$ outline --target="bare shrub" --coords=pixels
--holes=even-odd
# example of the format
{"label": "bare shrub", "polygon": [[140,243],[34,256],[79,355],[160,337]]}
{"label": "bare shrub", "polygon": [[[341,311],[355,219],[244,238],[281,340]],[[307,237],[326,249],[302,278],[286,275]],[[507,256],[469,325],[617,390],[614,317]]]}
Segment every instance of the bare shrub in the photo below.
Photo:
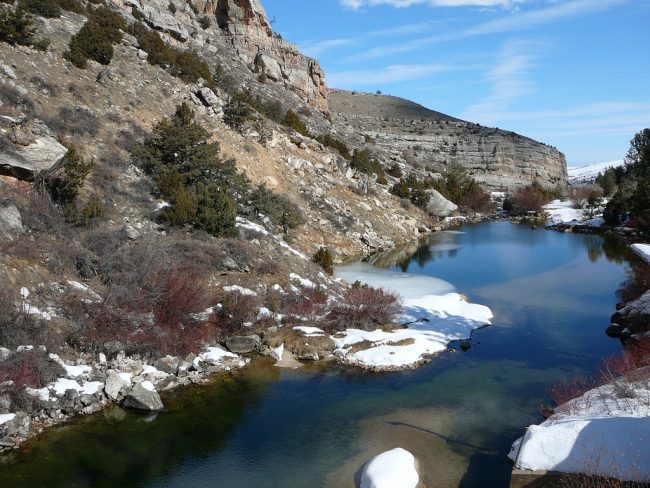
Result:
{"label": "bare shrub", "polygon": [[239,293],[240,292],[229,292],[223,298],[221,303],[223,307],[220,315],[222,319],[219,323],[222,333],[232,333],[242,329],[245,324],[256,322],[258,311],[260,307],[260,300],[257,296]]}
{"label": "bare shrub", "polygon": [[35,85],[38,89],[42,91],[49,96],[53,96],[53,97],[57,96],[59,91],[57,85],[51,83],[39,76],[33,76],[30,80],[31,83]]}
{"label": "bare shrub", "polygon": [[344,330],[349,328],[374,329],[380,326],[392,323],[399,309],[399,299],[397,295],[382,289],[373,288],[366,285],[362,286],[356,285],[345,291],[342,299],[333,303],[327,316],[328,328],[335,330]]}
{"label": "bare shrub", "polygon": [[15,385],[36,388],[41,388],[65,374],[62,366],[49,358],[45,352],[39,349],[32,349],[34,350],[17,353],[10,357],[7,361],[3,362],[0,371],[0,383],[7,381],[12,381]]}
{"label": "bare shrub", "polygon": [[551,386],[547,390],[547,395],[552,399],[556,406],[560,406],[566,404],[579,397],[589,390],[597,386],[595,382],[579,376],[566,382]]}
{"label": "bare shrub", "polygon": [[110,291],[91,324],[84,332],[84,338],[93,350],[102,350],[107,342],[120,341],[128,353],[138,353],[153,357],[169,354],[181,355],[200,350],[212,337],[212,323],[201,320],[196,314],[205,310],[208,300],[204,276],[197,270],[185,270],[174,268],[168,268],[145,274],[140,287],[130,288],[130,292],[127,296],[119,289],[114,295]]}
{"label": "bare shrub", "polygon": [[100,119],[93,113],[89,110],[81,107],[73,108],[69,106],[64,106],[60,108],[57,116],[46,119],[46,123],[51,129],[60,134],[77,137],[87,135],[92,136],[96,136],[101,126]]}
{"label": "bare shrub", "polygon": [[304,288],[298,293],[290,293],[282,297],[282,304],[281,309],[282,313],[286,314],[289,321],[296,319],[301,322],[305,319],[312,323],[319,323],[328,312],[327,294],[320,289]]}
{"label": "bare shrub", "polygon": [[542,207],[548,202],[548,198],[534,187],[530,186],[531,187],[521,188],[513,195],[508,197],[504,202],[504,209],[511,213],[513,215],[520,215],[529,212],[541,213]]}

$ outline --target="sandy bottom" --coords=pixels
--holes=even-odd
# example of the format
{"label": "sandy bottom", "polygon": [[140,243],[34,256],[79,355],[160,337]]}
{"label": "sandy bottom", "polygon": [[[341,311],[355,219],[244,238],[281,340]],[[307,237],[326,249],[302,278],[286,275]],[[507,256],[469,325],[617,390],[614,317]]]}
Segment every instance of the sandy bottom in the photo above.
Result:
{"label": "sandy bottom", "polygon": [[454,446],[454,442],[451,437],[455,422],[455,415],[451,410],[434,408],[412,410],[402,409],[389,414],[363,419],[358,426],[360,432],[357,447],[359,453],[350,458],[343,466],[328,477],[325,484],[326,488],[355,488],[355,475],[364,464],[377,454],[397,447],[401,447],[411,452],[419,462],[419,470],[421,477],[421,486],[441,488],[458,486],[469,465],[472,450],[463,454],[458,453],[466,450],[463,445]]}

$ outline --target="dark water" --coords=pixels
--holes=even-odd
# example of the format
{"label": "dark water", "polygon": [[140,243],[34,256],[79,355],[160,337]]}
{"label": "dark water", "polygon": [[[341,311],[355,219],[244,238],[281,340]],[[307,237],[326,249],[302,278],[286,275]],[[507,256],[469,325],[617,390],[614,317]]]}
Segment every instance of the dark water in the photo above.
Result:
{"label": "dark water", "polygon": [[0,486],[134,487],[352,487],[355,471],[374,454],[398,446],[411,450],[420,461],[426,486],[507,487],[510,468],[505,456],[512,442],[529,423],[539,422],[538,407],[550,401],[545,394],[546,387],[577,374],[593,374],[601,357],[618,352],[619,345],[603,333],[616,302],[615,291],[624,278],[629,256],[623,244],[596,236],[562,234],[503,223],[489,223],[462,228],[463,233],[440,233],[426,242],[374,258],[375,265],[435,276],[451,282],[472,301],[490,306],[495,315],[493,325],[475,332],[469,352],[446,353],[427,366],[415,371],[386,374],[370,374],[335,366],[283,371],[262,360],[235,378],[221,378],[213,386],[188,389],[165,398],[169,410],[155,417],[144,417],[114,409],[52,431],[0,462]]}

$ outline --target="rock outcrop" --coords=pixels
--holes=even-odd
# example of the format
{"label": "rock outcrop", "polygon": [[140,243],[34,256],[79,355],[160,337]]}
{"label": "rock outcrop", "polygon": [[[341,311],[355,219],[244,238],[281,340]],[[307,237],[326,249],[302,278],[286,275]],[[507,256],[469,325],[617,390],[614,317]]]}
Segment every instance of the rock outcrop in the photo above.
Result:
{"label": "rock outcrop", "polygon": [[329,106],[337,127],[347,139],[358,140],[358,144],[370,141],[386,163],[395,162],[410,168],[422,169],[428,172],[442,172],[448,165],[457,163],[465,167],[479,183],[490,189],[502,189],[509,190],[528,185],[536,180],[547,187],[564,186],[568,182],[565,156],[556,149],[515,133],[481,126],[442,114],[401,98],[337,90],[332,90],[329,97]]}
{"label": "rock outcrop", "polygon": [[[259,0],[160,0],[110,0],[113,5],[143,20],[152,28],[167,35],[170,43],[199,51],[214,65],[218,64],[229,70],[233,69],[231,60],[236,59],[249,69],[248,77],[252,80],[262,77],[269,82],[280,84],[295,94],[305,103],[323,112],[328,112],[327,98],[328,92],[324,73],[317,61],[302,54],[296,45],[286,41],[272,30],[271,22]],[[243,74],[238,72],[235,78],[240,78]]]}

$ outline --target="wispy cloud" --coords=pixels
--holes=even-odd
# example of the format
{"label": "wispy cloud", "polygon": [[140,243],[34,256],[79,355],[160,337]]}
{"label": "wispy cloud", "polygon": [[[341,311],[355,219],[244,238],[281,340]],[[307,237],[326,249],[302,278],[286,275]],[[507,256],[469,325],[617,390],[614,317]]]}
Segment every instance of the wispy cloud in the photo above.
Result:
{"label": "wispy cloud", "polygon": [[491,85],[489,95],[479,102],[469,107],[464,111],[463,116],[469,120],[478,121],[485,124],[490,124],[494,122],[490,117],[497,111],[507,111],[513,102],[535,91],[535,86],[531,80],[532,72],[536,65],[537,55],[533,53],[537,48],[535,43],[525,40],[511,40],[504,44],[497,58],[496,65],[486,73],[485,80]]}
{"label": "wispy cloud", "polygon": [[544,8],[515,13],[493,20],[477,24],[467,28],[441,35],[429,36],[406,42],[378,47],[346,58],[349,61],[355,62],[414,51],[436,43],[447,42],[485,35],[512,32],[519,32],[529,30],[549,23],[608,9],[629,2],[629,0],[572,0],[562,3],[553,4]]}
{"label": "wispy cloud", "polygon": [[458,69],[468,69],[463,67],[439,64],[411,64],[409,65],[391,65],[378,70],[355,70],[329,73],[328,80],[330,85],[342,88],[369,86],[380,88],[387,84],[426,78],[435,74]]}
{"label": "wispy cloud", "polygon": [[398,8],[406,8],[414,5],[425,4],[437,7],[460,7],[464,6],[485,7],[510,7],[516,4],[523,3],[527,0],[340,0],[341,5],[352,10],[358,10],[365,7],[369,7],[381,5],[389,5]]}
{"label": "wispy cloud", "polygon": [[312,57],[317,57],[327,50],[353,44],[359,41],[357,38],[341,38],[339,39],[332,39],[314,42],[308,42],[302,43],[301,48],[304,53]]}

